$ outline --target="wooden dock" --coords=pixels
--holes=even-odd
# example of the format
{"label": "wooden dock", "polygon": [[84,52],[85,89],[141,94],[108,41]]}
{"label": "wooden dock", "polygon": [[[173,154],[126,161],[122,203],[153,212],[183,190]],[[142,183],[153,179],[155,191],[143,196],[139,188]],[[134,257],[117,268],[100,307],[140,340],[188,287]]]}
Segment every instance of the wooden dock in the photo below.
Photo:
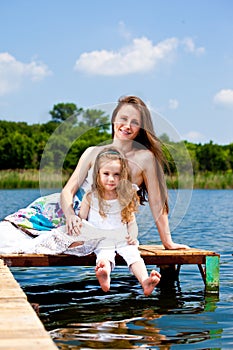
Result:
{"label": "wooden dock", "polygon": [[44,327],[33,308],[27,300],[27,297],[14,278],[8,267],[4,265],[4,261],[0,259],[0,349],[9,350],[42,350],[40,349],[52,350],[57,349],[55,344]]}
{"label": "wooden dock", "polygon": [[[152,265],[161,267],[162,269],[166,266],[173,266],[178,278],[181,266],[185,264],[193,264],[197,265],[204,283],[207,291],[214,292],[219,290],[219,265],[220,255],[214,252],[200,249],[192,248],[185,250],[165,250],[163,246],[151,245],[140,245],[139,249],[146,265]],[[62,254],[56,255],[30,254],[0,254],[0,259],[3,259],[6,265],[14,267],[53,266],[95,266],[95,255],[91,254],[87,256],[79,257],[72,255],[66,255]],[[118,254],[116,257],[116,265],[125,265],[124,261]]]}

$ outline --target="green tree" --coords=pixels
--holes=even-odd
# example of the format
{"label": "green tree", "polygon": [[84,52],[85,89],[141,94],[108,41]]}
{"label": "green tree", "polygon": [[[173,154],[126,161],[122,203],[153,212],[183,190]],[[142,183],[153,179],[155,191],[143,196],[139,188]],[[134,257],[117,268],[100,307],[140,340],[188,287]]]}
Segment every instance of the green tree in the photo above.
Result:
{"label": "green tree", "polygon": [[105,114],[105,112],[101,110],[91,109],[86,109],[82,114],[82,119],[83,123],[89,127],[89,128],[94,127],[98,127],[99,129],[99,131],[106,131],[108,130],[110,125],[109,116]]}
{"label": "green tree", "polygon": [[190,173],[193,171],[192,166],[191,157],[190,159],[190,154],[184,142],[180,141],[181,142],[171,142],[171,141],[163,145],[163,151],[168,162],[170,171],[172,174],[176,174],[177,172],[184,173]]}
{"label": "green tree", "polygon": [[54,105],[52,110],[49,112],[52,117],[52,120],[56,122],[60,123],[64,121],[68,121],[72,124],[74,124],[77,122],[77,118],[83,110],[82,108],[77,108],[76,104],[72,103],[59,103],[55,105]]}
{"label": "green tree", "polygon": [[34,159],[35,144],[34,140],[26,135],[22,134],[18,131],[15,131],[0,141],[0,146],[1,156],[0,165],[0,169],[29,169],[35,167],[35,157]]}
{"label": "green tree", "polygon": [[223,171],[230,169],[229,149],[224,149],[224,147],[219,145],[214,144],[212,140],[208,144],[200,145],[199,146],[197,150],[197,157],[199,164],[199,170],[202,171],[216,172]]}
{"label": "green tree", "polygon": [[195,174],[198,172],[199,168],[199,163],[197,157],[197,151],[198,145],[195,144],[190,142],[184,141],[184,143],[189,153],[190,158],[192,163],[193,171],[194,175]]}

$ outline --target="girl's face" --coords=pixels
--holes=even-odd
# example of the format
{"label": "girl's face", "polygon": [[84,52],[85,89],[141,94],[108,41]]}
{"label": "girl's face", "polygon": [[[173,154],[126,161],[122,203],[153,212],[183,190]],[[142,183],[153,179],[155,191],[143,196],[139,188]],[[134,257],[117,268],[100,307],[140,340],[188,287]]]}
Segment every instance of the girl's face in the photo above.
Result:
{"label": "girl's face", "polygon": [[134,140],[138,134],[140,130],[141,126],[141,116],[139,111],[131,105],[130,104],[126,104],[121,107],[116,116],[114,122],[114,137],[121,140]]}
{"label": "girl's face", "polygon": [[105,191],[114,191],[117,187],[120,181],[121,169],[121,163],[119,159],[115,160],[111,160],[107,159],[108,160],[103,160],[103,162],[100,167],[99,172],[99,177],[101,184],[103,187]]}

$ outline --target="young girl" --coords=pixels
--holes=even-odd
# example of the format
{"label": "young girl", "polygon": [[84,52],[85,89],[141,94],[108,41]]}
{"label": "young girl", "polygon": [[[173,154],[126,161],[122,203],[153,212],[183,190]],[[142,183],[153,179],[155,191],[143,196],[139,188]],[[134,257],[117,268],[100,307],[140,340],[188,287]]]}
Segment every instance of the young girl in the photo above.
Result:
{"label": "young girl", "polygon": [[97,155],[93,171],[93,179],[92,190],[86,193],[83,199],[79,213],[79,218],[88,220],[89,223],[100,229],[103,233],[104,239],[100,241],[95,250],[96,258],[96,267],[95,269],[97,278],[103,291],[107,292],[110,288],[110,274],[115,265],[115,256],[116,252],[123,257],[132,272],[140,283],[146,296],[150,295],[160,280],[160,275],[157,271],[153,270],[149,277],[146,267],[138,249],[138,242],[137,237],[138,233],[138,229],[134,214],[137,210],[139,202],[137,191],[130,181],[130,179],[127,162],[123,155],[116,149],[112,147],[104,149]]}

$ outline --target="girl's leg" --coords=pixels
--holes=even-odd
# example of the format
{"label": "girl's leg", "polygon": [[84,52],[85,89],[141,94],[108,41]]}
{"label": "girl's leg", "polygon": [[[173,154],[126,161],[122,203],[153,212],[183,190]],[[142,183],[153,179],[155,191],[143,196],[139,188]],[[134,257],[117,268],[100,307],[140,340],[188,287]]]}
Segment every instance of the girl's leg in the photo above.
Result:
{"label": "girl's leg", "polygon": [[109,240],[103,239],[105,240],[100,241],[97,247],[94,251],[94,252],[96,256],[96,269],[95,267],[96,276],[103,291],[108,292],[110,289],[110,274],[113,269],[114,269],[115,265],[115,248],[112,243],[111,247],[108,241]]}
{"label": "girl's leg", "polygon": [[157,284],[159,283],[161,276],[157,271],[154,270],[153,269],[149,277],[148,274],[147,269],[143,260],[140,255],[137,245],[131,245],[125,244],[117,248],[117,252],[122,256],[127,263],[130,269],[137,279],[142,286],[145,295],[147,296],[151,294]]}
{"label": "girl's leg", "polygon": [[148,296],[152,293],[155,287],[159,282],[161,277],[160,273],[155,270],[152,270],[149,277],[145,264],[143,260],[140,260],[135,262],[130,265],[130,268],[132,272],[138,280],[142,287],[145,295]]}
{"label": "girl's leg", "polygon": [[97,264],[95,269],[96,275],[97,278],[101,287],[104,292],[108,292],[110,288],[110,281],[111,265],[110,261],[106,259],[100,259]]}

